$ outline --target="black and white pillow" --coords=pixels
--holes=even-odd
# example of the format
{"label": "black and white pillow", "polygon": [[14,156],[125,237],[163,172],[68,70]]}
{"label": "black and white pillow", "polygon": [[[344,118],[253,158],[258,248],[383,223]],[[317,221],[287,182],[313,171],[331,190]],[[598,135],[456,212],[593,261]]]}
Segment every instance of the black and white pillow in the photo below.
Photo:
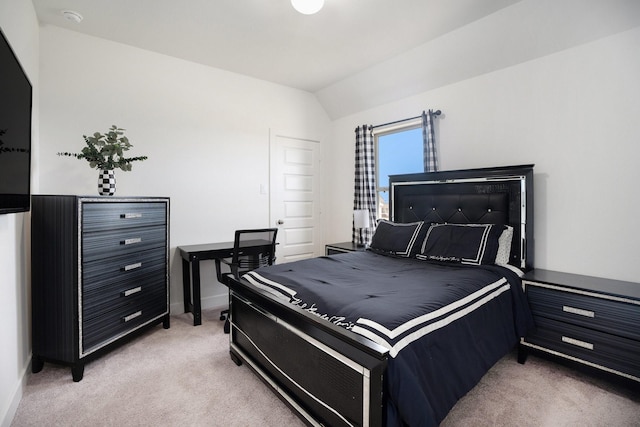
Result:
{"label": "black and white pillow", "polygon": [[380,220],[373,235],[369,249],[377,253],[402,257],[412,257],[419,250],[421,239],[424,235],[424,224],[422,221],[411,223],[396,223],[385,220]]}
{"label": "black and white pillow", "polygon": [[505,226],[490,224],[433,224],[428,230],[421,249],[416,258],[425,260],[477,265],[495,263],[499,245],[498,240]]}

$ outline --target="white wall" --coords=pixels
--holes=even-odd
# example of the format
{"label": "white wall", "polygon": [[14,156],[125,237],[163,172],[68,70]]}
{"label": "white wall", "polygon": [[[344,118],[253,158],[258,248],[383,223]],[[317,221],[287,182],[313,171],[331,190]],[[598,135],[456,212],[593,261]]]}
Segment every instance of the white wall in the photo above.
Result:
{"label": "white wall", "polygon": [[640,131],[640,54],[640,26],[630,30],[537,59],[412,96],[396,102],[351,115],[334,122],[332,143],[327,161],[344,174],[330,176],[335,197],[330,201],[328,222],[338,226],[327,230],[327,240],[349,240],[353,190],[338,183],[352,180],[354,128],[361,123],[378,124],[418,115],[423,109],[438,108],[444,112],[436,126],[441,170],[535,163],[535,263],[536,267],[640,282],[640,250],[637,244],[640,226],[638,193],[640,146],[637,142]]}
{"label": "white wall", "polygon": [[[15,214],[0,215],[0,326],[0,342],[2,346],[0,353],[0,426],[9,426],[20,400],[30,362],[31,351],[30,336],[30,244],[30,225],[28,212]],[[33,102],[32,157],[36,157],[38,149],[38,29],[36,16],[32,3],[19,0],[0,0],[0,27],[14,50],[33,87]],[[37,168],[37,159],[32,159],[32,167]],[[32,176],[38,176],[35,171]],[[33,181],[32,188],[36,185]]]}
{"label": "white wall", "polygon": [[[175,256],[175,246],[232,240],[234,229],[269,226],[269,195],[260,194],[260,185],[269,186],[269,129],[301,137],[323,141],[329,125],[327,116],[311,94],[258,80],[51,26],[43,26],[41,30],[41,148],[40,189],[42,194],[80,194],[97,195],[97,171],[89,167],[86,161],[55,155],[60,151],[78,151],[85,145],[81,135],[106,130],[113,124],[126,129],[126,133],[134,147],[127,153],[148,156],[148,161],[134,163],[132,172],[116,171],[117,196],[169,196],[171,200],[171,299],[173,312],[181,312],[183,299],[180,256]],[[226,302],[226,288],[217,284],[203,287],[203,306],[220,306]],[[204,262],[203,283],[214,283],[214,262]]]}
{"label": "white wall", "polygon": [[332,119],[336,119],[480,75],[502,69],[555,53],[620,32],[640,26],[640,3],[636,0],[521,0],[492,14],[346,78],[318,91],[318,98]]}

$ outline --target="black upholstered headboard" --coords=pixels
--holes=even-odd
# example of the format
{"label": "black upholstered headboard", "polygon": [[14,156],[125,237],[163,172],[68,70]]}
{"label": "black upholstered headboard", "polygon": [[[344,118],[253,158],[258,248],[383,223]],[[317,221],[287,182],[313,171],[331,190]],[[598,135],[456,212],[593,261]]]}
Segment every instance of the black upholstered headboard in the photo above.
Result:
{"label": "black upholstered headboard", "polygon": [[390,176],[389,182],[390,198],[390,220],[397,222],[410,222],[422,220],[428,223],[486,223],[511,225],[514,230],[510,260],[510,264],[525,270],[533,269],[534,244],[533,233],[533,165],[448,171]]}

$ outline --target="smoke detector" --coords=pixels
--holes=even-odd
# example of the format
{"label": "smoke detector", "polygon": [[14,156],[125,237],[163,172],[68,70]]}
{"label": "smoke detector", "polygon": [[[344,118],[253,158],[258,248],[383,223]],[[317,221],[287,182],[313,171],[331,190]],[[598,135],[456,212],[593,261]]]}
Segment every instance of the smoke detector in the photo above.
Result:
{"label": "smoke detector", "polygon": [[83,16],[79,13],[75,11],[71,10],[63,10],[61,13],[64,18],[75,23],[79,23],[83,20]]}

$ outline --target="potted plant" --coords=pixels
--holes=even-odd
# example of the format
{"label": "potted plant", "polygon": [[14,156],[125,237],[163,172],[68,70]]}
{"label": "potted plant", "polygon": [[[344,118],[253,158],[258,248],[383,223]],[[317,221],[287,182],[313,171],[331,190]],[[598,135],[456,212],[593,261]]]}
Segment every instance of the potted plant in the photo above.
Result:
{"label": "potted plant", "polygon": [[97,132],[90,136],[83,135],[86,145],[80,153],[58,152],[58,156],[68,156],[87,160],[90,167],[100,170],[98,185],[99,193],[103,195],[111,195],[115,194],[115,178],[114,169],[118,168],[124,171],[131,171],[132,167],[132,162],[146,160],[148,156],[124,157],[124,152],[129,150],[132,146],[128,139],[124,134],[125,130],[114,125],[104,134]]}

